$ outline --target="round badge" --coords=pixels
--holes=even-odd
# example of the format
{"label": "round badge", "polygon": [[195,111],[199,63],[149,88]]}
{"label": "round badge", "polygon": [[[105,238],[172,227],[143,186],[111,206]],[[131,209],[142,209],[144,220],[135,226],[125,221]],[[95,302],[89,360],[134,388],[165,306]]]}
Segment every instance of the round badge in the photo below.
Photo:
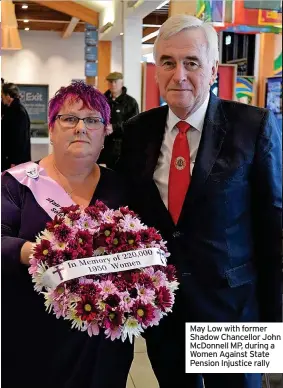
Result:
{"label": "round badge", "polygon": [[175,160],[175,165],[176,169],[181,170],[183,170],[186,166],[186,160],[182,157],[177,157]]}
{"label": "round badge", "polygon": [[34,167],[30,167],[25,170],[27,171],[25,171],[27,176],[33,179],[35,179],[39,177],[38,167],[36,166],[32,166]]}

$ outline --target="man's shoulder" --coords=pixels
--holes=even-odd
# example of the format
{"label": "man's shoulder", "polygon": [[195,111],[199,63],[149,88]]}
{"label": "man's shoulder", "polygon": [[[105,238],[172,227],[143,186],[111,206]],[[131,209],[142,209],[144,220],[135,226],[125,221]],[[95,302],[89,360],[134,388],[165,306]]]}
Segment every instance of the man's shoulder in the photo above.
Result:
{"label": "man's shoulder", "polygon": [[131,125],[131,124],[135,125],[136,124],[143,124],[149,122],[151,122],[157,119],[164,117],[164,119],[166,119],[168,111],[168,107],[166,106],[162,106],[164,107],[158,107],[142,112],[139,114],[128,120],[127,123]]}
{"label": "man's shoulder", "polygon": [[268,109],[242,103],[241,102],[228,100],[220,99],[221,103],[221,106],[226,117],[228,119],[232,117],[235,119],[243,119],[248,121],[252,121],[257,120],[261,121],[266,114],[268,113]]}

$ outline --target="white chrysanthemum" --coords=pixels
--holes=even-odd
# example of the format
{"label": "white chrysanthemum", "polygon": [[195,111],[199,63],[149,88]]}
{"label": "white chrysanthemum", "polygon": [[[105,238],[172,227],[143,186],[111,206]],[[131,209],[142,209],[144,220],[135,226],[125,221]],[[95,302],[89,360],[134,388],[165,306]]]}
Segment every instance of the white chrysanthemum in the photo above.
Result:
{"label": "white chrysanthemum", "polygon": [[54,234],[46,229],[41,233],[40,238],[40,240],[46,239],[44,240],[52,241],[54,237]]}
{"label": "white chrysanthemum", "polygon": [[73,227],[73,222],[67,215],[64,220],[65,224],[70,227]]}
{"label": "white chrysanthemum", "polygon": [[168,281],[167,286],[170,290],[170,291],[174,292],[175,291],[179,288],[179,282],[175,281],[171,281],[173,282],[169,282]]}
{"label": "white chrysanthemum", "polygon": [[104,247],[101,247],[97,248],[95,251],[94,249],[93,256],[101,256],[105,254],[106,253],[107,253]]}
{"label": "white chrysanthemum", "polygon": [[41,292],[44,286],[43,287],[42,278],[43,274],[45,273],[48,268],[49,267],[42,262],[38,264],[37,272],[33,273],[32,278],[32,282],[35,283],[34,287],[35,291],[40,292]]}
{"label": "white chrysanthemum", "polygon": [[119,221],[119,225],[122,230],[122,231],[126,232],[127,231],[139,231],[146,228],[137,217],[133,217],[129,214],[128,214],[124,216],[124,218]]}
{"label": "white chrysanthemum", "polygon": [[53,240],[51,243],[52,248],[56,250],[65,250],[67,246],[67,244],[69,243],[56,240]]}
{"label": "white chrysanthemum", "polygon": [[70,320],[72,322],[71,327],[79,330],[84,331],[85,329],[85,322],[82,321],[80,317],[78,317],[75,309],[69,309],[68,313],[65,319],[68,320]]}
{"label": "white chrysanthemum", "polygon": [[130,342],[131,344],[133,340],[133,336],[135,337],[139,337],[142,332],[144,331],[136,318],[132,317],[130,317],[125,321],[124,326],[122,333],[122,341],[124,342],[128,336]]}
{"label": "white chrysanthemum", "polygon": [[52,310],[53,297],[53,293],[49,291],[50,292],[42,292],[43,296],[44,294],[45,302],[44,302],[46,309],[46,310],[49,314]]}

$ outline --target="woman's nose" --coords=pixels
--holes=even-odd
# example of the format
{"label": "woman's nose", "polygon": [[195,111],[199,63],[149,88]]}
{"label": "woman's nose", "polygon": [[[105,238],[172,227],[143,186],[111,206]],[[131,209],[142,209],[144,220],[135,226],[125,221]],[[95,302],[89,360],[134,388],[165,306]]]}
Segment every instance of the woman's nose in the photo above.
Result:
{"label": "woman's nose", "polygon": [[79,120],[79,121],[75,128],[75,132],[78,133],[86,133],[86,130],[85,125],[83,121],[84,120]]}

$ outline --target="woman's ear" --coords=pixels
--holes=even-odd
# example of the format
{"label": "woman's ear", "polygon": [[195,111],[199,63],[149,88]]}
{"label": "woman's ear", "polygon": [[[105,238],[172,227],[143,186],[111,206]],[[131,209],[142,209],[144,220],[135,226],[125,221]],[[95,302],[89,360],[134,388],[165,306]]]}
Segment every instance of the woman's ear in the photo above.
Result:
{"label": "woman's ear", "polygon": [[51,127],[49,127],[49,134],[50,144],[53,144],[53,128]]}

